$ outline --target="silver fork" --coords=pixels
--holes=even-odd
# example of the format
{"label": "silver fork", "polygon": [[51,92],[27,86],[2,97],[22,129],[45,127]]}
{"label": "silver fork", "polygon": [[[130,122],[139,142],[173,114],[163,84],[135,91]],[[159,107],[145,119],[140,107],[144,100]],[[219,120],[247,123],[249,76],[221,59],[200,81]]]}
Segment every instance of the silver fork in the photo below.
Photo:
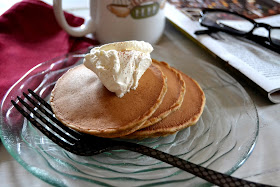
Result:
{"label": "silver fork", "polygon": [[[23,106],[22,106],[13,100],[11,102],[20,113],[31,122],[34,126],[55,143],[66,150],[77,155],[89,156],[112,150],[124,149],[140,153],[147,156],[157,159],[195,175],[213,184],[220,186],[269,186],[267,185],[259,184],[230,176],[195,164],[161,151],[135,143],[130,142],[98,137],[91,135],[81,133],[69,128],[56,119],[50,105],[43,99],[31,90],[29,89],[30,96],[23,92],[23,95],[27,100],[22,99],[18,96],[18,100]],[[29,112],[24,111],[23,105],[29,111]]]}

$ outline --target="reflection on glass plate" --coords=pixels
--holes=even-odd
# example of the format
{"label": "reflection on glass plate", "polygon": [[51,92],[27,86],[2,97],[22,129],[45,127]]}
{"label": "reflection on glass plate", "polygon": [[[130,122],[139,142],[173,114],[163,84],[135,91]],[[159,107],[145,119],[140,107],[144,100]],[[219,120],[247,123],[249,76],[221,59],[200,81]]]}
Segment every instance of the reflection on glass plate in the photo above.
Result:
{"label": "reflection on glass plate", "polygon": [[[134,186],[145,185],[149,186],[168,185],[175,183],[179,185],[203,184],[206,182],[189,174],[162,162],[139,154],[124,150],[112,151],[89,157],[77,156],[63,150],[43,135],[21,116],[12,105],[10,100],[30,88],[47,100],[56,80],[68,69],[82,62],[82,58],[77,56],[87,51],[83,50],[41,64],[35,67],[17,82],[6,95],[1,106],[1,120],[0,133],[3,143],[11,155],[26,169],[34,175],[53,185],[60,186],[89,186],[94,184],[104,186]],[[240,167],[249,156],[254,146],[259,129],[257,111],[249,96],[236,80],[220,69],[189,56],[182,54],[172,55],[162,48],[156,47],[151,57],[165,61],[193,78],[200,84],[206,95],[206,105],[201,118],[197,124],[170,136],[134,141],[160,150],[218,171],[230,174]]]}

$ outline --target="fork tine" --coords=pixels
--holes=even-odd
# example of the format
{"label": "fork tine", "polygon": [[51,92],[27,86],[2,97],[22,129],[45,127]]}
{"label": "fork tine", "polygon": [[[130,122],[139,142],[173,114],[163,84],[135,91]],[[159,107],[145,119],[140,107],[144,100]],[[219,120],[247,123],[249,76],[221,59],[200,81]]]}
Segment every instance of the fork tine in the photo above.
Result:
{"label": "fork tine", "polygon": [[[51,114],[48,112],[40,105],[36,102],[30,97],[25,93],[23,91],[23,95],[36,107],[49,118],[57,125],[62,129],[77,139],[79,139],[81,137],[81,133],[78,132],[70,128],[69,128],[63,124],[58,120],[54,117],[53,112],[52,110],[49,110],[53,113]],[[31,90],[30,89],[28,90],[31,94],[31,95],[47,108],[50,109],[51,109],[51,106],[43,99]]]}
{"label": "fork tine", "polygon": [[50,139],[55,143],[64,148],[68,150],[72,148],[69,148],[71,145],[68,143],[59,138],[53,134],[43,126],[35,119],[32,117],[22,108],[13,100],[11,100],[12,103],[19,112],[26,118],[39,130]]}
{"label": "fork tine", "polygon": [[[20,102],[21,103],[31,112],[42,122],[45,124],[55,132],[63,138],[69,142],[72,143],[72,144],[76,142],[76,139],[73,138],[68,135],[64,132],[63,132],[56,127],[52,124],[36,111],[35,111],[33,107],[29,106],[25,101],[18,96],[19,97],[17,97]],[[46,129],[44,129],[48,131],[48,135],[50,133],[52,133]],[[51,136],[55,136],[54,134]],[[37,123],[36,126],[37,128]],[[42,126],[41,124],[40,126]]]}
{"label": "fork tine", "polygon": [[30,89],[28,89],[28,92],[41,103],[53,113],[51,106],[43,99],[33,91]]}

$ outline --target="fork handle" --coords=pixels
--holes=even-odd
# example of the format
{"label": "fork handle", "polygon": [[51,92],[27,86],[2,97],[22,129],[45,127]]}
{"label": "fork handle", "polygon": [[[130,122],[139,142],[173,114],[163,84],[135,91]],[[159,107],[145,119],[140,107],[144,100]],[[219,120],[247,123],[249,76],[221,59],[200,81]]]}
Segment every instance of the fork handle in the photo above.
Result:
{"label": "fork handle", "polygon": [[234,177],[203,167],[192,163],[177,157],[161,151],[154,149],[141,145],[128,142],[122,142],[122,147],[120,148],[140,153],[147,156],[160,160],[173,166],[181,169],[201,178],[213,184],[220,186],[232,186],[230,187],[239,186],[269,186],[248,181]]}

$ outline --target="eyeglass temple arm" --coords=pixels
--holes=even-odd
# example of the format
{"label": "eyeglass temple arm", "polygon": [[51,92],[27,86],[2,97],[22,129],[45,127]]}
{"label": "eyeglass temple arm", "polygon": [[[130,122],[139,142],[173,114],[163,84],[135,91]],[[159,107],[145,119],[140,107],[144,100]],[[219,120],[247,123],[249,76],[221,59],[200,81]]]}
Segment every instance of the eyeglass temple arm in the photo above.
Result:
{"label": "eyeglass temple arm", "polygon": [[[216,28],[215,26],[211,27],[204,26],[208,28],[209,29],[204,31],[200,30],[195,32],[196,35],[205,34],[212,34],[210,33],[221,31],[231,33],[233,34],[234,33],[238,35],[244,35],[244,33],[243,32],[238,30],[234,28],[224,24],[220,22],[218,23],[216,23]],[[220,27],[222,28],[219,28]]]}
{"label": "eyeglass temple arm", "polygon": [[275,47],[273,46],[269,43],[269,39],[266,37],[261,36],[257,35],[247,35],[249,36],[245,36],[245,38],[252,41],[265,47],[271,50],[280,54],[280,48]]}
{"label": "eyeglass temple arm", "polygon": [[[247,35],[243,37],[247,38],[246,39],[250,40],[267,48],[271,50],[280,54],[280,50],[272,46],[268,43],[270,41],[266,38],[268,37],[265,37],[257,35]],[[219,31],[219,30],[214,29],[210,28],[206,30],[198,30],[193,33],[197,35],[208,34],[215,33]],[[222,31],[221,29],[220,31]]]}
{"label": "eyeglass temple arm", "polygon": [[220,31],[215,29],[210,28],[209,29],[203,30],[198,30],[193,33],[196,35],[210,34],[215,33]]}

